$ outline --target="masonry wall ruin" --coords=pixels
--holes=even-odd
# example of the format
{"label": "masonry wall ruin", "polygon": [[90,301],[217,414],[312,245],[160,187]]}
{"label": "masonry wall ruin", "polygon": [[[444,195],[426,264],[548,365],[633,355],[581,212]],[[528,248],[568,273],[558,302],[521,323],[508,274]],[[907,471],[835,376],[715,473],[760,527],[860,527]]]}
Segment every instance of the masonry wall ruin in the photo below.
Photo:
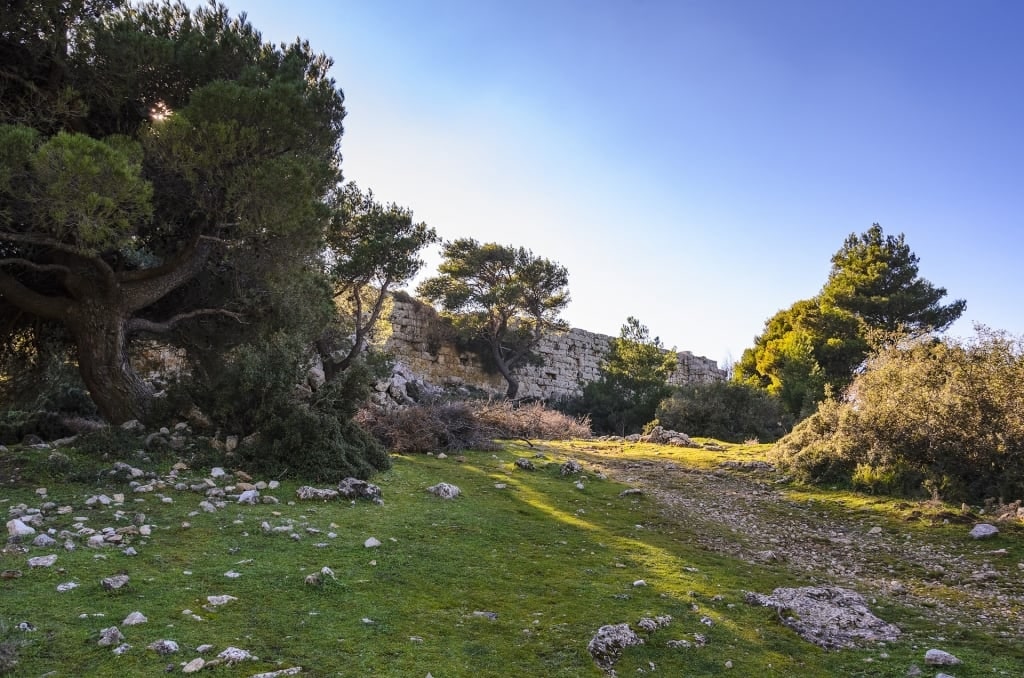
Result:
{"label": "masonry wall ruin", "polygon": [[[383,348],[395,357],[400,369],[404,365],[406,374],[433,386],[470,387],[500,396],[504,394],[506,386],[501,376],[484,369],[478,356],[470,351],[460,351],[450,339],[445,337],[434,309],[427,305],[395,298],[391,318],[392,333]],[[543,339],[535,350],[544,362],[541,366],[525,366],[516,371],[520,378],[519,397],[553,399],[580,393],[582,383],[598,379],[601,359],[608,352],[612,337],[574,328],[568,331]],[[668,381],[676,385],[698,382],[725,380],[726,374],[714,360],[684,351],[678,353],[678,368]]]}

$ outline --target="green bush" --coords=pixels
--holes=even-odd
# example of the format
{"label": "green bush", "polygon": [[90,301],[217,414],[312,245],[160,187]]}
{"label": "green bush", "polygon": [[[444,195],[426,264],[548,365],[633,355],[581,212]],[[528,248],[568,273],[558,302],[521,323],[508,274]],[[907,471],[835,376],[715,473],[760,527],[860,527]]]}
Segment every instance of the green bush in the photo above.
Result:
{"label": "green bush", "polygon": [[251,437],[238,451],[248,469],[278,477],[287,476],[319,481],[331,481],[350,476],[365,478],[390,466],[390,460],[382,447],[353,421],[357,408],[367,399],[374,367],[365,361],[358,362],[313,393],[302,393],[297,385],[302,383],[308,365],[309,355],[301,338],[283,331],[232,349],[220,370],[180,386],[188,391],[186,401],[192,401],[223,430]]}
{"label": "green bush", "polygon": [[685,385],[676,389],[672,396],[661,401],[656,412],[658,421],[664,428],[684,432],[691,436],[703,436],[731,442],[740,442],[753,438],[763,442],[773,442],[789,431],[793,419],[780,399],[761,389],[743,383],[733,382],[708,382]]}
{"label": "green bush", "polygon": [[909,494],[927,492],[949,500],[981,500],[988,497],[1011,499],[1024,497],[1024,389],[1024,342],[980,327],[975,339],[964,341],[923,338],[882,349],[869,359],[865,368],[855,379],[842,403],[828,401],[776,446],[777,461],[805,480],[816,481],[842,476],[847,482],[871,489]]}

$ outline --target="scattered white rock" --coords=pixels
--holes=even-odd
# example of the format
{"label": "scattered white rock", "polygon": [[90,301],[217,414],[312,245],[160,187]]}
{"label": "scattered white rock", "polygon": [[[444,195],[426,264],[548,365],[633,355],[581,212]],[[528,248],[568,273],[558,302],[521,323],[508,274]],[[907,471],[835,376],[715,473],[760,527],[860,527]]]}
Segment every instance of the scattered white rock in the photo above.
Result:
{"label": "scattered white rock", "polygon": [[179,651],[179,646],[174,640],[162,639],[149,644],[147,647],[161,655],[167,655],[175,653]]}
{"label": "scattered white rock", "polygon": [[933,666],[952,666],[962,664],[961,660],[952,654],[942,650],[936,649],[929,649],[925,654],[924,660],[926,664]]}
{"label": "scattered white rock", "polygon": [[57,585],[56,590],[59,592],[66,592],[74,589],[78,587],[78,584],[75,582],[65,582]]}
{"label": "scattered white rock", "polygon": [[137,610],[131,613],[122,621],[122,625],[132,626],[142,624],[148,622],[147,617]]}
{"label": "scattered white rock", "polygon": [[644,579],[640,579],[633,582],[633,587],[643,587],[647,586],[647,582]]}
{"label": "scattered white rock", "polygon": [[364,543],[364,548],[375,548],[380,546],[383,544],[378,539],[374,537],[369,537]]}
{"label": "scattered white rock", "polygon": [[210,473],[210,477],[215,479],[220,478],[226,475],[225,470],[221,467],[213,467]]}
{"label": "scattered white rock", "polygon": [[18,518],[14,518],[6,523],[8,532],[10,537],[23,537],[35,534],[35,529],[29,526],[24,522]]}
{"label": "scattered white rock", "polygon": [[203,644],[195,648],[195,651],[201,654],[204,654],[213,650],[215,646],[211,644]]}
{"label": "scattered white rock", "polygon": [[647,617],[643,617],[636,623],[641,629],[649,633],[651,633],[659,629],[667,627],[674,619],[669,615],[661,615],[653,618]]}
{"label": "scattered white rock", "polygon": [[50,555],[28,558],[28,565],[32,568],[43,568],[50,567],[57,561],[57,554],[50,554]]}
{"label": "scattered white rock", "polygon": [[56,545],[58,542],[47,534],[38,534],[32,542],[33,547],[48,548]]}
{"label": "scattered white rock", "polygon": [[207,596],[208,603],[213,606],[221,606],[238,599],[237,597],[229,595],[214,595],[210,596]]}
{"label": "scattered white rock", "polygon": [[102,647],[107,647],[119,643],[125,639],[123,635],[116,626],[105,628],[100,630],[100,638],[97,644]]}
{"label": "scattered white rock", "polygon": [[132,646],[126,643],[123,643],[117,647],[112,651],[114,655],[120,656],[131,650]]}
{"label": "scattered white rock", "polygon": [[240,661],[253,660],[259,659],[246,650],[230,646],[218,654],[217,657],[229,665],[232,665]]}
{"label": "scattered white rock", "polygon": [[575,475],[582,473],[584,469],[578,461],[570,459],[560,466],[560,475],[564,476]]}
{"label": "scattered white rock", "polygon": [[862,596],[855,591],[833,586],[818,587],[778,588],[769,595],[748,592],[745,597],[746,602],[773,608],[778,612],[782,623],[797,632],[802,638],[827,649],[853,648],[860,642],[896,641],[901,633],[897,626],[883,621],[869,611]]}
{"label": "scattered white rock", "polygon": [[997,527],[993,525],[984,523],[980,523],[975,525],[968,535],[975,539],[981,539],[991,537],[999,533],[999,531]]}
{"label": "scattered white rock", "polygon": [[255,489],[250,489],[242,492],[237,499],[237,503],[244,504],[254,505],[258,502],[260,495],[259,491]]}
{"label": "scattered white rock", "polygon": [[101,582],[102,587],[106,590],[119,590],[128,584],[130,580],[129,576],[125,574],[120,574],[102,579]]}
{"label": "scattered white rock", "polygon": [[260,673],[250,676],[250,678],[277,678],[285,676],[291,676],[300,674],[303,670],[302,667],[294,667],[290,668]]}
{"label": "scattered white rock", "polygon": [[598,666],[608,672],[621,655],[622,649],[629,647],[643,644],[643,640],[625,623],[612,625],[607,625],[600,627],[587,646],[588,651]]}
{"label": "scattered white rock", "polygon": [[427,488],[427,491],[443,499],[453,499],[461,495],[461,491],[457,486],[445,482],[441,482],[436,485]]}
{"label": "scattered white rock", "polygon": [[301,500],[308,500],[313,499],[328,500],[333,499],[339,496],[339,491],[332,489],[322,489],[309,486],[301,486],[296,491],[297,498]]}
{"label": "scattered white rock", "polygon": [[882,533],[882,528],[878,526],[874,526],[868,530],[868,534],[871,535],[878,535]]}
{"label": "scattered white rock", "polygon": [[195,673],[203,669],[206,663],[203,658],[195,658],[187,663],[182,669],[182,672],[188,674]]}
{"label": "scattered white rock", "polygon": [[229,570],[229,571],[224,573],[224,576],[228,578],[233,579],[238,578],[242,576],[239,572],[233,570]]}

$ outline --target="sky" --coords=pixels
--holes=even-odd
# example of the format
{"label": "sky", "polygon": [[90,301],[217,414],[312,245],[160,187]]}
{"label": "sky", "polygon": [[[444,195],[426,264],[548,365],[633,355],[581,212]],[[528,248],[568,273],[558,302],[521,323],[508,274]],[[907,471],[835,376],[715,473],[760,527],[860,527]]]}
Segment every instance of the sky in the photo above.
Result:
{"label": "sky", "polygon": [[[301,37],[334,59],[333,76],[345,94],[347,115],[342,146],[344,175],[383,201],[406,206],[447,240],[464,237],[527,248],[568,268],[572,301],[563,314],[572,326],[616,336],[629,315],[638,318],[663,344],[727,363],[737,360],[774,313],[818,292],[827,280],[831,258],[849,234],[864,232],[877,221],[887,234],[901,234],[920,259],[920,275],[949,292],[946,300],[967,299],[967,311],[948,334],[969,337],[975,322],[1024,336],[1024,39],[1024,4],[1015,0],[514,0],[224,0],[233,13],[244,12],[267,41],[278,43]],[[434,274],[441,257],[433,247],[422,276]]]}

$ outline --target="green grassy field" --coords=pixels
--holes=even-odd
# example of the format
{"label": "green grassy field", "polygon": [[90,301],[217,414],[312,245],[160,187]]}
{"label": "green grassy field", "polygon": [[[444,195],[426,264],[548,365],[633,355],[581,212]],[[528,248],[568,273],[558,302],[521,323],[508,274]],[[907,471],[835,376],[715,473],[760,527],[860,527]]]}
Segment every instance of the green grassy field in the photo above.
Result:
{"label": "green grassy field", "polygon": [[[674,676],[904,676],[912,663],[922,666],[925,649],[941,646],[966,662],[948,671],[958,676],[1024,675],[1024,651],[1012,640],[977,629],[940,627],[896,600],[875,596],[882,617],[903,627],[904,638],[890,645],[828,653],[800,639],[768,610],[743,603],[744,592],[802,585],[807,578],[779,563],[757,565],[701,547],[692,527],[668,519],[650,495],[619,496],[629,485],[598,477],[593,464],[601,459],[667,461],[709,469],[724,453],[570,442],[537,444],[537,448],[508,442],[500,452],[468,452],[460,459],[425,456],[395,456],[393,469],[373,479],[383,490],[385,503],[295,500],[296,482],[262,492],[280,498],[281,504],[228,505],[212,514],[200,511],[201,493],[168,489],[134,494],[125,483],[81,481],[89,464],[78,464],[73,483],[48,475],[44,450],[11,449],[0,467],[0,508],[41,505],[36,487],[48,487],[47,500],[73,509],[63,516],[50,511],[43,529],[126,527],[142,512],[153,534],[129,537],[135,557],[114,548],[46,548],[30,547],[27,554],[8,544],[0,568],[23,574],[0,582],[0,640],[17,676],[154,676],[181,669],[203,643],[215,646],[206,659],[233,645],[260,659],[203,669],[199,675],[243,676],[299,666],[307,676],[601,676],[586,648],[599,626],[664,614],[674,617],[669,627],[644,635],[645,645],[626,649],[614,669],[622,676],[643,672]],[[794,489],[813,493],[816,504],[840,515],[863,512],[900,521],[896,502],[835,491]],[[132,648],[119,656],[97,644],[101,628],[117,625]],[[558,470],[569,457],[584,459],[583,490]],[[463,495],[448,502],[424,490],[441,481],[458,485]],[[1011,559],[1024,560],[1019,531],[998,538]],[[84,500],[99,493],[125,493],[123,504],[87,507]],[[119,591],[104,591],[99,580],[120,573],[130,575],[130,585]],[[182,651],[163,657],[146,647],[158,639],[176,640]],[[735,447],[723,455],[737,459],[760,458],[764,447]],[[28,557],[58,553],[52,568],[29,568]],[[668,640],[694,640],[696,633],[707,637],[704,647],[670,648]],[[513,461],[539,452],[533,473],[515,468]],[[238,600],[207,610],[207,596],[225,594]],[[319,585],[306,584],[306,577],[326,567],[334,573]],[[133,627],[120,624],[133,611],[141,611],[149,621]],[[901,522],[901,529],[933,534],[925,524]],[[207,468],[182,472],[194,482],[206,476]],[[294,530],[266,534],[262,522]],[[75,581],[77,588],[59,594],[56,586]],[[382,542],[376,549],[363,546],[370,536]],[[35,631],[19,631],[20,622],[31,622]],[[122,460],[147,468],[127,452]]]}

